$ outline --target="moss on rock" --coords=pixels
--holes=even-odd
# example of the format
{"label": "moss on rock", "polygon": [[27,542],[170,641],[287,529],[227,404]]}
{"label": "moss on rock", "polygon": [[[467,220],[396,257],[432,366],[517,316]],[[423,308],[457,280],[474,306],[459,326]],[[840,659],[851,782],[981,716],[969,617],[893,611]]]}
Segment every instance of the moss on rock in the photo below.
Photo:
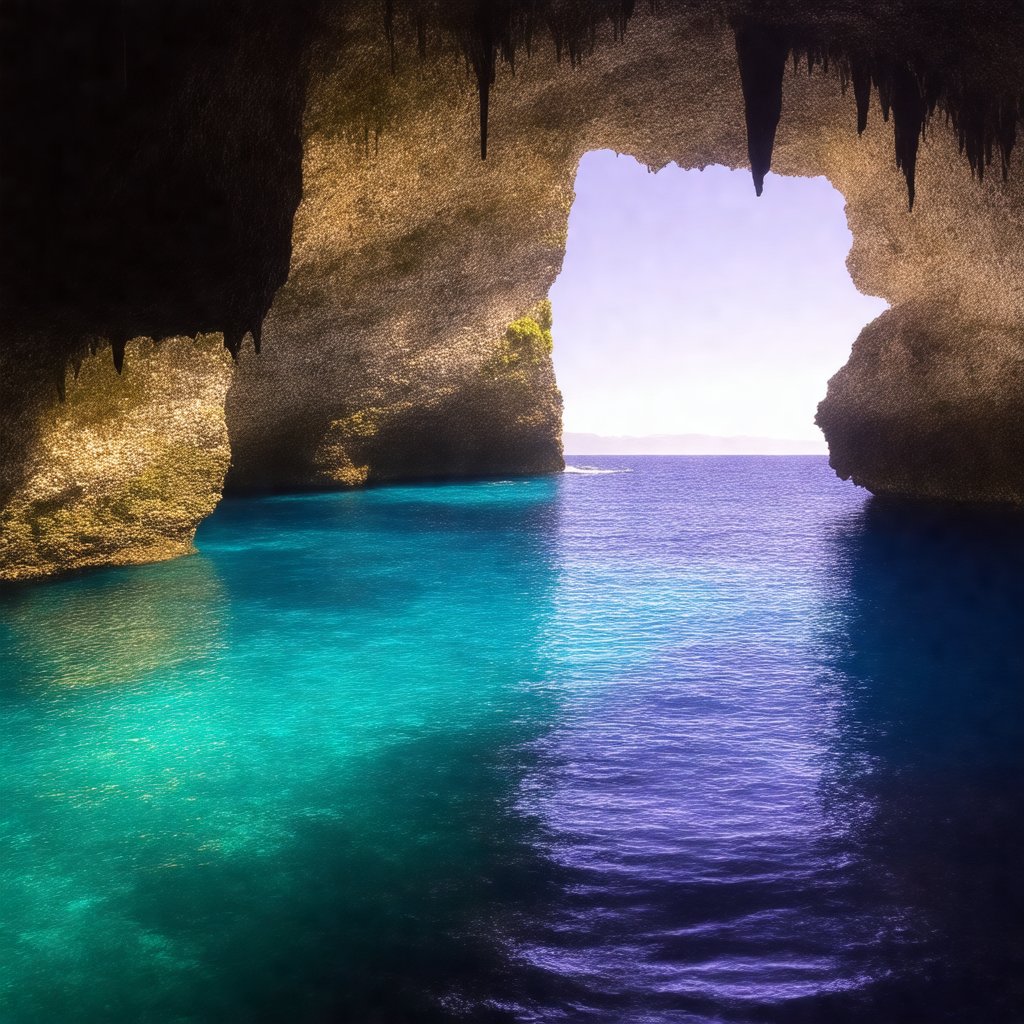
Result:
{"label": "moss on rock", "polygon": [[538,303],[531,312],[516,319],[508,325],[498,351],[488,364],[489,368],[496,372],[535,367],[551,357],[553,347],[551,300],[546,299]]}

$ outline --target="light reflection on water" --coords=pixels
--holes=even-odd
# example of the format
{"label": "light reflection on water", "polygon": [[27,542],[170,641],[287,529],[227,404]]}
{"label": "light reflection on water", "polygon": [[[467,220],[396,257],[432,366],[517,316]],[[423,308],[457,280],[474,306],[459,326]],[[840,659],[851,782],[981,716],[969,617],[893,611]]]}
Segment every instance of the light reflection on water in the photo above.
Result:
{"label": "light reflection on water", "polygon": [[1015,521],[916,520],[868,503],[816,459],[623,459],[603,460],[633,472],[490,484],[400,487],[349,494],[227,503],[200,531],[201,556],[165,565],[92,574],[0,595],[0,702],[4,720],[0,980],[8,1021],[439,1020],[763,1021],[1018,1020],[1022,1009],[1024,883],[1019,880],[1024,659],[1017,635],[1024,610],[1024,532]]}

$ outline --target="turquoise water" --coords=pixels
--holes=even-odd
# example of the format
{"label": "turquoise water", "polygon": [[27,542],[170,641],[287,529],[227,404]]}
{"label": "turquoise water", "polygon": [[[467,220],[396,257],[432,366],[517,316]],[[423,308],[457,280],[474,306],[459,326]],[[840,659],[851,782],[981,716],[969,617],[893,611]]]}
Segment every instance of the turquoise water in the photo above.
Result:
{"label": "turquoise water", "polygon": [[106,571],[0,593],[0,709],[3,725],[3,798],[0,807],[0,1016],[5,1022],[364,1021],[1016,1021],[1024,1018],[1024,742],[1024,529],[1013,519],[938,518],[886,509],[833,477],[823,459],[620,459],[588,460],[623,472],[226,502],[198,533],[199,556],[151,567]]}

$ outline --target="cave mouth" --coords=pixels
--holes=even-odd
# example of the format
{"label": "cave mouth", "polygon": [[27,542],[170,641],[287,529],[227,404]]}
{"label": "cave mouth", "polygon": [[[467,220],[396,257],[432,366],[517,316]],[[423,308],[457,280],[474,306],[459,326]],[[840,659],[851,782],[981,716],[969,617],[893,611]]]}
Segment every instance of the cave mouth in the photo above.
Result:
{"label": "cave mouth", "polygon": [[887,308],[885,300],[858,292],[845,265],[852,243],[843,196],[824,178],[770,176],[762,196],[755,196],[748,172],[715,165],[699,171],[670,164],[654,172],[630,156],[599,149],[585,155],[578,166],[563,268],[550,293],[553,314],[555,373],[564,398],[565,454],[825,454],[828,448],[813,418],[829,379],[846,361],[858,332]]}

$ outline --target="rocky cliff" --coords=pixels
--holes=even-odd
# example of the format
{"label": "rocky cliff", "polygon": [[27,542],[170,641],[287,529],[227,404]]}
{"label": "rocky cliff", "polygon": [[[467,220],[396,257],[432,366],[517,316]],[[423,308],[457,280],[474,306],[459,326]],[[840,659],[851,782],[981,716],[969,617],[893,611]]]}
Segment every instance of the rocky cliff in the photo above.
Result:
{"label": "rocky cliff", "polygon": [[[0,214],[5,243],[0,248],[0,580],[46,575],[81,567],[148,561],[188,552],[196,526],[219,499],[229,456],[223,412],[231,364],[222,349],[237,348],[245,331],[256,332],[289,268],[293,214],[301,196],[302,124],[315,4],[307,0],[282,5],[269,0],[90,0],[89,4],[1,0],[0,13]],[[167,339],[158,349],[143,338]]]}
{"label": "rocky cliff", "polygon": [[[379,21],[351,9],[331,30],[350,41],[346,61],[315,64],[305,124],[304,194],[296,216],[291,274],[267,320],[263,356],[244,353],[227,407],[234,459],[228,485],[240,489],[306,486],[394,477],[546,468],[556,463],[556,427],[549,370],[532,384],[537,414],[524,431],[500,423],[502,401],[473,402],[504,326],[549,289],[560,266],[575,166],[586,151],[609,147],[657,166],[748,165],[752,155],[785,175],[825,175],[845,195],[854,244],[848,263],[856,285],[897,307],[864,335],[849,366],[833,382],[819,414],[837,471],[876,491],[971,500],[1024,500],[1024,483],[1008,433],[1018,399],[1014,375],[995,371],[1011,360],[1022,312],[1020,278],[1012,269],[1021,252],[1021,176],[999,174],[999,144],[973,141],[965,117],[956,132],[936,120],[919,146],[908,150],[905,82],[877,72],[874,94],[857,76],[856,61],[832,65],[810,46],[787,73],[777,68],[781,102],[768,149],[749,95],[772,91],[762,81],[773,54],[732,27],[693,8],[633,18],[622,38],[613,19],[596,29],[594,50],[565,68],[552,47],[498,70],[488,96],[489,152],[485,163],[478,158],[478,84],[444,53],[419,58],[412,23],[392,30],[396,66],[388,64]],[[992,368],[983,404],[1001,409],[1000,441],[951,353],[955,339],[967,360]],[[871,363],[859,356],[883,330],[896,348],[918,352],[915,364]],[[505,455],[471,440],[480,429],[509,439]],[[1004,338],[998,356],[986,340],[993,329]],[[949,415],[913,419],[927,405]],[[461,436],[467,442],[458,459],[448,457]],[[988,446],[1002,453],[978,460]]]}
{"label": "rocky cliff", "polygon": [[818,420],[831,442],[831,463],[838,474],[885,496],[1024,505],[1024,454],[1021,443],[1024,384],[1024,339],[1019,328],[988,317],[988,311],[933,300],[903,302],[867,326],[858,337],[849,361],[829,382],[828,395],[819,407]]}
{"label": "rocky cliff", "polygon": [[265,322],[260,356],[246,345],[227,404],[233,458],[227,486],[236,492],[347,485],[379,480],[548,472],[561,469],[561,404],[547,345],[535,346],[528,359],[508,356],[513,327],[537,316],[560,266],[574,169],[560,158],[555,168],[538,138],[509,133],[508,147],[481,161],[475,124],[476,95],[463,67],[444,51],[420,60],[413,36],[396,39],[403,52],[392,74],[379,12],[358,8],[338,9],[323,30],[328,39],[345,40],[343,61],[334,45],[320,51],[312,69],[304,128],[303,199],[295,215],[291,271]]}
{"label": "rocky cliff", "polygon": [[[2,573],[20,576],[180,553],[215,500],[227,457],[221,420],[229,366],[201,344],[190,363],[182,341],[158,350],[133,341],[120,378],[127,337],[218,334],[239,358],[225,406],[232,461],[227,486],[243,491],[349,485],[384,479],[546,471],[559,468],[560,402],[551,370],[544,299],[561,263],[575,167],[585,151],[607,147],[659,165],[751,167],[760,190],[765,172],[826,176],[845,195],[854,244],[848,263],[856,285],[893,306],[863,333],[818,411],[837,471],[880,493],[1024,503],[1019,437],[1024,179],[1011,156],[1024,82],[1024,24],[1012,9],[947,0],[932,5],[664,3],[655,14],[618,2],[530,5],[409,3],[330,5],[159,0],[72,7],[47,21],[36,4],[6,2],[0,32],[7,60],[0,127],[12,142],[0,154],[0,199],[7,239],[0,268],[3,290]],[[41,57],[47,42],[64,54],[57,63]]]}

